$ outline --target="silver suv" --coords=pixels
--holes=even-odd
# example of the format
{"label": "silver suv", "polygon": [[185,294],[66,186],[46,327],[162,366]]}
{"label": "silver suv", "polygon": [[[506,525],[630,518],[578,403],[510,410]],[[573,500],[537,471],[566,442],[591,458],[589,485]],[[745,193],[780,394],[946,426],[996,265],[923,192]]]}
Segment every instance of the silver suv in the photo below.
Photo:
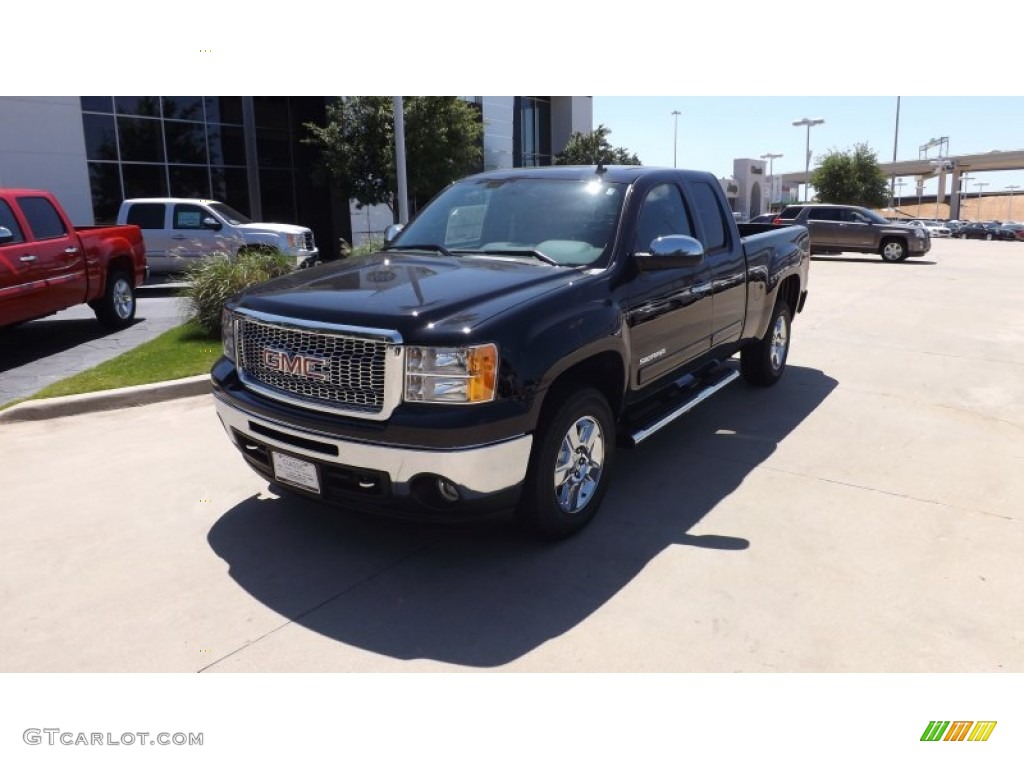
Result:
{"label": "silver suv", "polygon": [[889,221],[874,211],[863,207],[837,204],[788,205],[773,222],[779,224],[800,224],[806,226],[810,233],[811,254],[838,253],[848,251],[879,254],[885,261],[896,262],[911,257],[922,256],[930,250],[932,240],[927,230]]}

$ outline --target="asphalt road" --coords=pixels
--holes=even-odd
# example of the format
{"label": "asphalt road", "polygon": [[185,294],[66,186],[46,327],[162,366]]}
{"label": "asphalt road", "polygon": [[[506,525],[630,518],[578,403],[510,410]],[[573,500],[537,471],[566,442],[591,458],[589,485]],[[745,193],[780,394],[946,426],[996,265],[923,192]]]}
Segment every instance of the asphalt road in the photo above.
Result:
{"label": "asphalt road", "polygon": [[16,399],[29,396],[52,383],[93,367],[157,336],[183,322],[185,310],[183,300],[171,295],[169,290],[158,286],[148,286],[139,290],[136,320],[131,326],[117,331],[111,331],[98,323],[92,310],[87,305],[78,305],[50,316],[12,328],[0,329],[0,405]]}
{"label": "asphalt road", "polygon": [[761,391],[737,382],[632,452],[622,452],[605,505],[588,529],[568,541],[546,545],[524,538],[502,517],[445,528],[371,518],[274,496],[229,445],[207,396],[111,412],[0,426],[4,497],[0,510],[3,621],[0,625],[0,671],[395,671],[496,669],[522,671],[1024,671],[1024,511],[1024,244],[938,241],[928,257],[894,265],[852,254],[814,259],[807,310],[796,320],[789,369],[779,386]]}

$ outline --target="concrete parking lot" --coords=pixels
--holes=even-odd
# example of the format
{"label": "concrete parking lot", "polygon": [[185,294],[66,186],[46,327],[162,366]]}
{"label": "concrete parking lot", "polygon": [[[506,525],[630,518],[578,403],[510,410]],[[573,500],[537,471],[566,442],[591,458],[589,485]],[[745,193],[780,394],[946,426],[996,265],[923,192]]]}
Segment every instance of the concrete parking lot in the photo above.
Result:
{"label": "concrete parking lot", "polygon": [[444,528],[364,517],[274,496],[229,445],[207,396],[105,413],[0,425],[3,622],[0,627],[1,671],[396,671],[497,669],[523,671],[1024,671],[1024,310],[1024,244],[937,240],[929,256],[897,264],[855,254],[813,260],[807,309],[797,318],[787,376],[770,391],[734,384],[634,451],[622,452],[603,511],[582,534],[555,545],[528,540],[501,517]]}

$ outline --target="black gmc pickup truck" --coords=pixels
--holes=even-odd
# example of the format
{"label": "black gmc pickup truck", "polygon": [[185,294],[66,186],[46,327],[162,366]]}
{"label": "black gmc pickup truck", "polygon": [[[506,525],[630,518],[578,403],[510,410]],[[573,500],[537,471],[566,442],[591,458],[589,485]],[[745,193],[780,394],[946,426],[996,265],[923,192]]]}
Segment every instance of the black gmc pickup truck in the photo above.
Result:
{"label": "black gmc pickup truck", "polygon": [[250,466],[281,489],[345,506],[417,517],[444,518],[510,508],[529,530],[550,537],[568,536],[592,519],[609,485],[616,447],[634,446],[742,374],[751,384],[772,385],[783,375],[791,337],[791,322],[807,300],[809,234],[803,226],[737,225],[717,180],[709,173],[656,168],[591,166],[504,170],[475,175],[447,187],[375,256],[315,267],[251,288],[229,301],[223,315],[224,356],[212,368],[213,393],[223,427]]}

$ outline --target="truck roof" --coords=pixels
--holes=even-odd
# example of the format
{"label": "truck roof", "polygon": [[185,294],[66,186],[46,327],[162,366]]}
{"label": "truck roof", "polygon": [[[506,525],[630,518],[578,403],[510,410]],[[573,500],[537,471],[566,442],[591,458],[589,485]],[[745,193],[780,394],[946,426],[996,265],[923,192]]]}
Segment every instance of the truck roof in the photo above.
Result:
{"label": "truck roof", "polygon": [[[468,180],[474,180],[524,178],[555,178],[571,180],[585,180],[593,178],[597,170],[597,165],[585,165],[581,166],[554,166],[502,169],[485,172],[468,177]],[[708,172],[650,166],[637,166],[605,165],[602,178],[608,182],[632,183],[643,176],[667,171],[704,176],[709,176]]]}
{"label": "truck roof", "polygon": [[198,198],[162,197],[146,197],[144,198],[132,198],[122,201],[125,203],[202,203],[206,204],[219,203],[220,201],[212,199]]}

